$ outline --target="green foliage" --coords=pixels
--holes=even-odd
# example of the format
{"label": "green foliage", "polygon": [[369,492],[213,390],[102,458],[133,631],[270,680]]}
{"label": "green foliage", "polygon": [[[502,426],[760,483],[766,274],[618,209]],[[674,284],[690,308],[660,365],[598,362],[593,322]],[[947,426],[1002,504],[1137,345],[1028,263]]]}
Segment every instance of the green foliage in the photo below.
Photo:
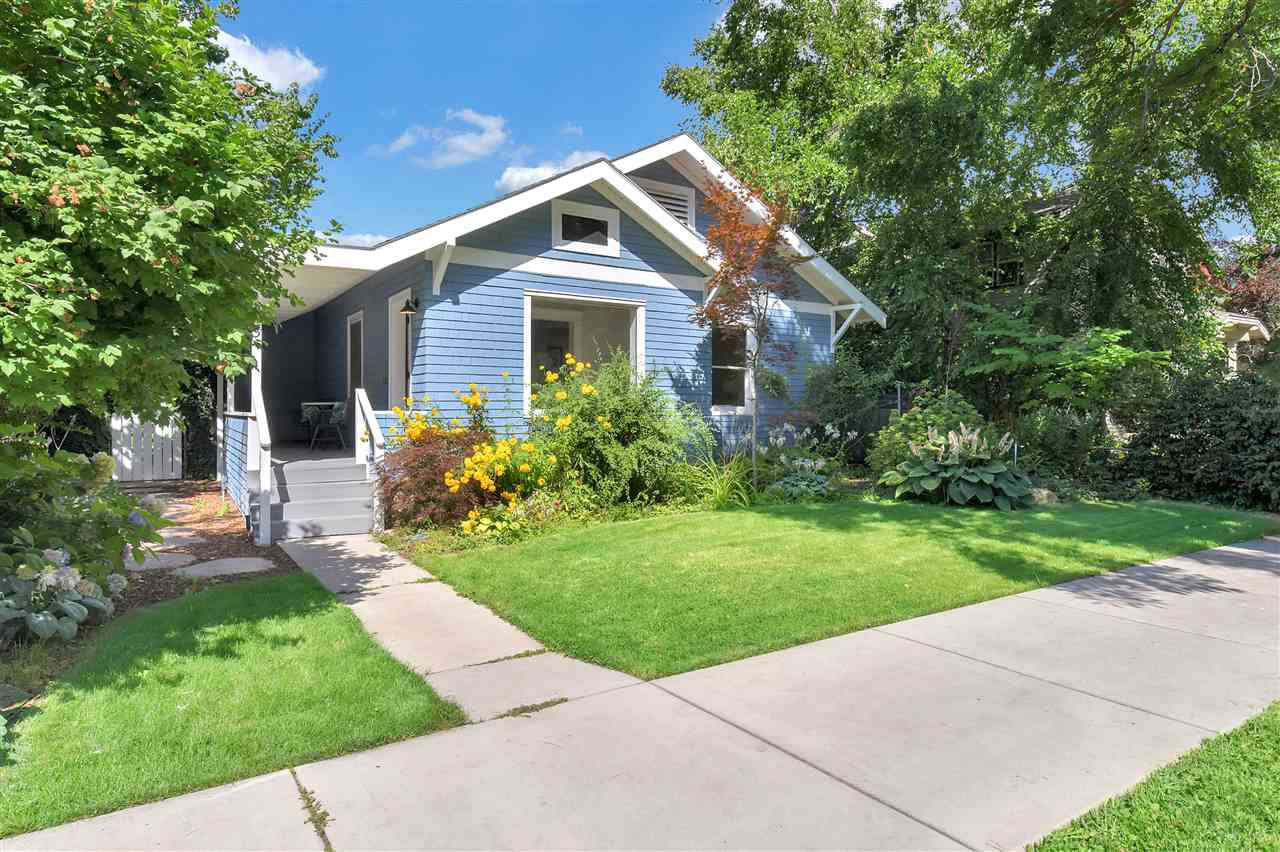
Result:
{"label": "green foliage", "polygon": [[1002,386],[995,406],[1011,414],[1035,408],[1047,402],[1058,403],[1080,410],[1097,408],[1120,397],[1120,386],[1127,380],[1136,380],[1168,361],[1168,351],[1138,351],[1120,343],[1131,334],[1127,330],[1107,328],[1086,328],[1069,337],[1036,330],[1026,313],[1005,311],[987,306],[970,305],[977,316],[972,329],[976,352],[965,374],[999,380]]}
{"label": "green foliage", "polygon": [[[321,131],[314,98],[302,99],[296,88],[281,93],[246,72],[213,64],[224,52],[216,46],[218,27],[213,10],[156,0],[131,3],[31,0],[0,4],[0,260],[0,419],[12,420],[78,403],[101,413],[109,399],[117,411],[149,415],[171,408],[187,378],[184,361],[245,367],[251,328],[273,319],[277,302],[288,297],[282,279],[321,239],[306,211],[319,192],[320,156],[334,156],[334,139]],[[235,3],[223,3],[217,12],[234,15]]]}
{"label": "green foliage", "polygon": [[901,415],[893,414],[888,425],[874,435],[871,448],[867,455],[867,462],[873,474],[878,477],[912,458],[911,444],[923,444],[928,438],[931,430],[944,435],[961,427],[979,428],[985,425],[985,421],[972,404],[956,391],[939,392],[926,389],[914,398],[911,409]]}
{"label": "green foliage", "polygon": [[708,436],[695,451],[693,458],[678,470],[677,479],[682,483],[686,496],[691,502],[712,509],[720,509],[749,506],[752,502],[751,467],[749,459],[741,454],[735,453],[722,458],[718,453],[713,441]]}
{"label": "green foliage", "polygon": [[99,454],[91,460],[69,453],[46,454],[39,443],[12,439],[0,442],[0,647],[25,634],[40,640],[53,638],[72,639],[81,624],[92,618],[103,621],[114,613],[112,598],[123,591],[125,560],[146,542],[160,541],[154,530],[161,522],[158,517],[144,510],[109,479],[115,465],[109,455]]}
{"label": "green foliage", "polygon": [[833,493],[830,478],[826,475],[813,470],[796,470],[788,473],[770,484],[764,491],[767,497],[786,502],[808,502],[829,499]]}
{"label": "green foliage", "polygon": [[931,501],[965,505],[970,503],[993,505],[1004,512],[1031,505],[1032,483],[1028,477],[1013,466],[1011,458],[1012,438],[1007,434],[994,444],[978,429],[961,426],[959,430],[949,432],[944,438],[931,429],[925,443],[917,446],[912,458],[880,477],[878,485],[894,487],[894,497],[913,496]]}
{"label": "green foliage", "polygon": [[446,524],[461,520],[478,502],[474,489],[452,489],[446,482],[445,472],[459,469],[478,444],[489,439],[485,433],[469,430],[426,429],[415,432],[414,441],[406,441],[389,451],[379,466],[377,480],[380,504],[390,525],[417,527],[434,524]]}
{"label": "green foliage", "polygon": [[569,360],[556,371],[543,371],[556,377],[537,386],[530,423],[530,437],[547,454],[554,455],[569,476],[593,495],[600,506],[635,501],[659,501],[679,494],[682,488],[677,476],[694,441],[705,440],[706,423],[695,409],[673,403],[669,394],[657,385],[651,374],[636,376],[628,356],[618,351],[602,366],[578,369],[576,360]]}
{"label": "green foliage", "polygon": [[1145,482],[1152,493],[1173,499],[1204,501],[1280,512],[1280,395],[1272,384],[1256,376],[1221,377],[1210,372],[1200,371],[1175,379],[1164,394],[1155,400],[1137,421],[1128,449],[1126,469],[1131,477]]}
{"label": "green foliage", "polygon": [[1195,348],[1212,339],[1212,295],[1190,271],[1211,254],[1205,238],[1223,216],[1250,214],[1259,233],[1276,234],[1280,173],[1280,99],[1275,98],[1273,68],[1280,50],[1280,5],[1216,0],[1130,4],[1118,15],[1112,5],[1092,3],[1016,4],[997,0],[902,2],[887,10],[872,2],[735,0],[694,48],[698,64],[668,69],[663,90],[695,111],[694,129],[717,157],[748,182],[791,200],[802,235],[888,313],[890,330],[853,329],[846,339],[865,364],[884,365],[905,381],[932,381],[973,394],[982,377],[957,377],[958,357],[977,346],[963,306],[975,303],[1002,309],[1032,304],[1031,328],[1070,339],[1093,329],[1121,329],[1133,351]]}
{"label": "green foliage", "polygon": [[872,370],[864,368],[858,355],[845,346],[839,346],[831,363],[818,363],[810,368],[805,383],[805,405],[815,416],[820,426],[832,426],[844,435],[855,432],[856,438],[848,444],[849,456],[860,456],[864,451],[862,436],[870,435],[878,425],[879,407],[882,396],[893,388],[893,373],[887,369]]}
{"label": "green foliage", "polygon": [[177,412],[183,426],[183,476],[187,479],[212,479],[216,476],[217,450],[214,438],[214,430],[216,418],[216,374],[211,368],[189,362],[186,366],[188,379],[177,407]]}

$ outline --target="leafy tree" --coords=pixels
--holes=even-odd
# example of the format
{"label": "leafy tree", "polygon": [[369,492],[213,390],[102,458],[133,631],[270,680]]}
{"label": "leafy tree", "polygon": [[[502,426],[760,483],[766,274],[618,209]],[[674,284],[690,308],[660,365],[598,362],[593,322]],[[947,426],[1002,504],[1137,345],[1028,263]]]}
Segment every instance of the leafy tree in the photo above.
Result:
{"label": "leafy tree", "polygon": [[1032,3],[1025,0],[905,0],[887,12],[872,0],[735,0],[711,32],[694,44],[699,64],[668,69],[663,90],[697,110],[693,129],[716,155],[750,181],[793,201],[803,235],[885,308],[892,322],[888,333],[860,330],[846,337],[864,362],[890,365],[903,380],[932,379],[944,385],[981,379],[957,374],[957,363],[972,345],[973,303],[1009,311],[1019,304],[1034,333],[1072,337],[1091,328],[1124,329],[1134,350],[1197,349],[1214,333],[1205,316],[1214,296],[1193,271],[1207,252],[1205,234],[1221,216],[1251,216],[1260,233],[1272,226],[1279,173],[1270,154],[1280,148],[1280,101],[1273,92],[1280,49],[1280,7],[1251,0],[1158,0],[1148,3]]}
{"label": "leafy tree", "polygon": [[[786,393],[785,383],[779,383],[780,375],[768,367],[795,360],[794,347],[778,338],[773,327],[772,307],[797,293],[791,259],[783,255],[782,238],[791,218],[789,209],[778,200],[760,201],[758,191],[715,183],[708,187],[705,198],[708,220],[707,243],[717,267],[707,285],[707,297],[693,309],[691,317],[697,325],[722,330],[739,330],[744,334],[745,368],[751,385],[767,384],[775,397]],[[751,455],[754,474],[756,468],[759,428],[757,404],[751,408]]]}
{"label": "leafy tree", "polygon": [[[245,367],[251,328],[273,319],[277,303],[289,296],[281,280],[322,238],[305,212],[318,193],[320,157],[334,155],[334,138],[323,132],[314,97],[302,98],[296,87],[278,92],[245,70],[222,66],[215,13],[203,4],[156,0],[30,0],[0,4],[0,421],[25,422],[69,404],[149,414],[171,407],[187,378],[184,361]],[[221,3],[217,14],[235,14],[234,3]]]}

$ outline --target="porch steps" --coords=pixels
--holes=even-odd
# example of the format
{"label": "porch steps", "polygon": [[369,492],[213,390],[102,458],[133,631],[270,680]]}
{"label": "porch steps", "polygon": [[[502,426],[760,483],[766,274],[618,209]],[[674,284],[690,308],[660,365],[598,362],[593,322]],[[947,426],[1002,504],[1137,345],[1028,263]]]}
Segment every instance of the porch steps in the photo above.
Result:
{"label": "porch steps", "polygon": [[[373,526],[373,483],[366,480],[366,465],[354,463],[351,459],[320,459],[273,463],[274,502],[271,507],[272,540],[279,540],[368,533]],[[255,506],[250,521],[255,534],[260,520],[260,510]]]}

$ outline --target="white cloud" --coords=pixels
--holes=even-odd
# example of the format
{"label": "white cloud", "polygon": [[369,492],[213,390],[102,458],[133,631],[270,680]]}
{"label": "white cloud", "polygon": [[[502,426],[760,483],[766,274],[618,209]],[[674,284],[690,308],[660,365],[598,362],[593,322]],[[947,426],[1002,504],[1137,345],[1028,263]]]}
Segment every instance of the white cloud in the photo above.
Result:
{"label": "white cloud", "polygon": [[597,150],[575,150],[558,161],[544,161],[535,166],[508,166],[495,183],[495,187],[501,192],[510,192],[543,180],[596,159],[608,157],[605,153]]}
{"label": "white cloud", "polygon": [[392,156],[418,147],[427,142],[434,143],[429,153],[412,156],[411,161],[424,168],[441,169],[473,162],[491,155],[500,149],[509,139],[505,117],[483,114],[469,108],[446,111],[446,122],[459,122],[472,126],[475,130],[463,130],[456,127],[431,127],[415,124],[408,127],[389,143],[369,146],[367,153],[374,156]]}
{"label": "white cloud", "polygon": [[238,37],[221,30],[217,37],[218,43],[228,51],[228,61],[241,67],[269,83],[273,88],[282,89],[293,83],[305,87],[319,80],[324,76],[326,69],[320,66],[296,48],[272,47],[264,49],[254,45],[248,37]]}
{"label": "white cloud", "polygon": [[459,110],[449,110],[446,114],[446,121],[460,121],[475,127],[476,131],[461,131],[437,128],[430,133],[436,144],[429,155],[412,158],[413,162],[426,168],[439,169],[470,163],[493,154],[508,140],[509,136],[505,128],[505,117],[483,114],[469,108]]}
{"label": "white cloud", "polygon": [[582,126],[571,122],[566,122],[560,129],[560,134],[567,136],[582,136],[584,133]]}
{"label": "white cloud", "polygon": [[362,247],[370,247],[390,239],[389,235],[370,233],[359,233],[345,234],[339,234],[336,240],[338,244]]}

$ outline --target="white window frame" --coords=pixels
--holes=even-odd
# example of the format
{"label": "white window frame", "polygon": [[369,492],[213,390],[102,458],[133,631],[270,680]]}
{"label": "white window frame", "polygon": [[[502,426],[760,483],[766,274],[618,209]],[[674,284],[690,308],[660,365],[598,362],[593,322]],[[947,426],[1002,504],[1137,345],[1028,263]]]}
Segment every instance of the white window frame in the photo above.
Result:
{"label": "white window frame", "polygon": [[400,312],[401,307],[412,297],[412,288],[406,288],[388,297],[388,408],[402,404],[404,397],[410,395],[411,387],[401,385],[411,384],[412,379],[402,376],[405,359],[411,352],[411,342],[405,330],[405,318]]}
{"label": "white window frame", "polygon": [[[735,416],[750,415],[754,412],[756,403],[756,394],[754,378],[748,366],[738,367],[726,365],[718,366],[714,364],[714,355],[713,346],[709,346],[711,363],[708,371],[721,370],[740,370],[745,373],[744,386],[744,405],[739,406],[711,404],[711,415],[716,416]],[[756,342],[755,336],[751,329],[744,327],[746,360],[750,359],[750,354],[755,350]],[[708,343],[714,338],[710,330],[708,334]]]}
{"label": "white window frame", "polygon": [[630,309],[632,313],[630,351],[633,368],[637,377],[645,370],[646,300],[581,295],[570,293],[525,289],[523,303],[523,380],[523,394],[522,409],[526,417],[530,412],[530,402],[532,371],[532,339],[533,299],[609,305]]}
{"label": "white window frame", "polygon": [[[613,257],[620,257],[619,231],[620,227],[620,211],[615,208],[588,204],[560,199],[555,199],[551,202],[552,218],[552,245],[554,249],[573,252]],[[563,236],[562,219],[565,214],[602,220],[606,222],[607,232],[607,244],[603,246],[585,242],[565,240]]]}
{"label": "white window frame", "polygon": [[[348,394],[348,402],[352,402],[355,389],[364,387],[365,373],[365,368],[367,361],[366,339],[363,308],[347,316],[346,320],[344,341],[346,384],[345,390]],[[361,358],[359,383],[353,383],[351,374],[350,341],[350,326],[356,322],[360,322],[360,338]]]}
{"label": "white window frame", "polygon": [[687,200],[688,221],[686,226],[696,232],[696,210],[697,204],[696,191],[693,187],[640,177],[632,177],[633,181],[643,189],[656,191],[666,194],[684,196]]}

